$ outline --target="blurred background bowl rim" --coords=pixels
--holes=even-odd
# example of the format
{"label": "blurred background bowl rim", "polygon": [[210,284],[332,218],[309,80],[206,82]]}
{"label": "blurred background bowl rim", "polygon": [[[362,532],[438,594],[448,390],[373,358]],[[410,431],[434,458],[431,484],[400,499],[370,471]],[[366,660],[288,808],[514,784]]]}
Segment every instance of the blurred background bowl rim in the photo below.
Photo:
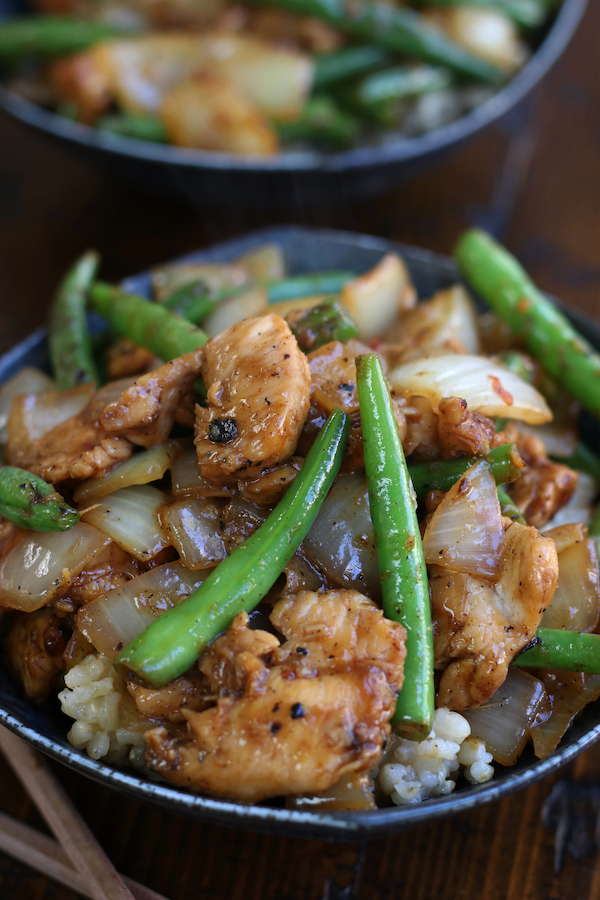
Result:
{"label": "blurred background bowl rim", "polygon": [[[254,804],[246,805],[185,792],[170,785],[150,781],[124,768],[120,769],[92,759],[68,744],[65,733],[63,744],[33,728],[2,707],[2,684],[0,680],[0,722],[42,751],[75,771],[138,800],[152,802],[173,813],[184,813],[225,825],[261,832],[283,834],[310,839],[342,841],[375,838],[427,824],[446,816],[465,812],[485,803],[497,801],[544,778],[573,759],[600,739],[600,700],[586,707],[588,714],[596,711],[596,722],[548,757],[517,764],[517,768],[503,769],[500,777],[479,785],[471,785],[449,795],[403,806],[392,806],[370,811],[299,811]],[[283,247],[299,237],[317,243],[338,244],[346,249],[359,248],[381,252],[397,252],[404,256],[410,269],[412,265],[434,267],[438,279],[460,277],[452,258],[422,248],[364,234],[331,229],[313,228],[294,225],[281,225],[259,229],[178,257],[168,262],[221,261],[236,257],[265,243],[280,242]],[[43,352],[46,330],[41,327],[0,357],[0,373],[3,380],[19,368],[25,355]],[[587,330],[589,339],[600,348],[600,324],[577,311],[565,309],[578,327]],[[122,281],[125,290],[133,290],[142,279],[147,285],[150,269]],[[0,673],[0,679],[8,677],[4,665]],[[569,727],[577,729],[577,722]]]}
{"label": "blurred background bowl rim", "polygon": [[451,122],[417,137],[386,141],[385,145],[363,147],[332,153],[313,151],[285,151],[267,159],[222,152],[191,149],[153,143],[99,132],[93,128],[67,119],[32,103],[4,86],[0,85],[0,108],[24,124],[60,139],[92,150],[105,152],[110,156],[161,164],[180,169],[197,169],[270,173],[281,172],[317,172],[345,173],[372,167],[411,162],[451,148],[497,121],[531,92],[551,69],[569,44],[585,11],[588,0],[564,0],[544,40],[525,65],[503,88],[470,112]]}

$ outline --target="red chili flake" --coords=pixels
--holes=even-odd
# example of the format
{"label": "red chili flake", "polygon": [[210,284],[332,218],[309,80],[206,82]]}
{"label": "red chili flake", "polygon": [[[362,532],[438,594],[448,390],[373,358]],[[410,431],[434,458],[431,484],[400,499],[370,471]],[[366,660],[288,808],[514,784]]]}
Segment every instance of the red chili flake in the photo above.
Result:
{"label": "red chili flake", "polygon": [[513,404],[513,396],[507,391],[503,388],[499,379],[497,376],[487,376],[490,378],[494,392],[498,394],[503,401],[509,406]]}

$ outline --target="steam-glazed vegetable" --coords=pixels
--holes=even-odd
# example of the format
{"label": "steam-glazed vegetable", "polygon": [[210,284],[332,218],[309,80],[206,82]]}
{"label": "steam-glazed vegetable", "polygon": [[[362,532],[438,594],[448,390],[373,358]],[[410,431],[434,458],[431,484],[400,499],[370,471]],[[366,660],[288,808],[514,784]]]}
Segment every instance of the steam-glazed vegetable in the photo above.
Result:
{"label": "steam-glazed vegetable", "polygon": [[[79,379],[77,366],[118,375],[120,380],[59,389],[45,374],[26,368],[0,390],[0,433],[8,466],[0,469],[0,597],[6,658],[31,701],[42,702],[55,690],[73,723],[68,740],[94,758],[141,760],[170,784],[247,803],[283,795],[298,808],[369,809],[377,802],[401,804],[451,792],[460,778],[477,785],[494,776],[493,761],[511,766],[530,740],[539,756],[551,754],[574,716],[600,693],[600,575],[598,567],[600,466],[592,450],[581,443],[574,399],[518,346],[503,340],[500,354],[484,355],[491,338],[464,286],[451,286],[418,304],[409,269],[398,254],[388,253],[369,271],[287,272],[283,252],[269,244],[233,261],[166,265],[152,272],[154,302],[93,280],[94,256],[77,264],[58,295],[52,340],[68,352],[68,385]],[[119,336],[104,360],[91,355],[84,300]],[[155,59],[168,94],[173,71],[159,53]]]}
{"label": "steam-glazed vegetable", "polygon": [[107,0],[101,11],[75,0],[66,0],[59,6],[39,0],[36,5],[52,14],[4,20],[0,26],[0,58],[12,88],[110,136],[267,158],[285,149],[319,148],[337,151],[385,140],[384,128],[407,138],[439,127],[485,101],[524,65],[539,30],[555,10],[542,0],[475,0],[414,0],[400,7],[388,0],[361,0],[350,9],[321,0],[246,0],[239,6],[228,0],[209,0],[200,4],[165,0],[159,4],[130,0],[125,11],[116,0]]}

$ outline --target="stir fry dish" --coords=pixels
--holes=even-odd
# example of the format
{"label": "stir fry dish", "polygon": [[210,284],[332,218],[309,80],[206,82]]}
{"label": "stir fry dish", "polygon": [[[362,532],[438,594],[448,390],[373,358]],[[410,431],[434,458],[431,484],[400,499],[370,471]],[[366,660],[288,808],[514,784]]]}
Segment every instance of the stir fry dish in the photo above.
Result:
{"label": "stir fry dish", "polygon": [[449,123],[485,101],[525,65],[557,3],[552,0],[413,0],[408,5],[392,0],[361,0],[351,3],[314,0],[207,0],[201,4],[184,0],[37,0],[38,13],[29,17],[3,20],[0,24],[0,61],[10,87],[31,101],[105,132],[138,139],[212,151],[269,156],[283,149],[321,148],[340,151],[358,145],[378,145],[391,137],[413,137]]}
{"label": "stir fry dish", "polygon": [[[27,366],[4,384],[0,396],[0,434],[6,464],[0,468],[0,587],[5,659],[33,703],[57,702],[71,722],[68,740],[96,760],[134,765],[144,774],[192,791],[248,803],[283,797],[291,808],[364,809],[410,803],[450,793],[460,777],[478,785],[494,777],[494,764],[513,765],[530,740],[538,758],[552,754],[575,716],[600,694],[600,582],[598,565],[600,461],[578,435],[580,409],[600,415],[600,357],[537,289],[514,259],[482,231],[466,232],[455,255],[464,276],[492,308],[482,315],[460,283],[418,302],[407,265],[390,252],[370,271],[287,275],[281,249],[268,244],[230,263],[171,264],[153,271],[154,301],[97,280],[98,256],[88,252],[62,280],[51,309],[48,340],[53,376]],[[101,314],[109,327],[100,337],[88,332],[87,310]]]}

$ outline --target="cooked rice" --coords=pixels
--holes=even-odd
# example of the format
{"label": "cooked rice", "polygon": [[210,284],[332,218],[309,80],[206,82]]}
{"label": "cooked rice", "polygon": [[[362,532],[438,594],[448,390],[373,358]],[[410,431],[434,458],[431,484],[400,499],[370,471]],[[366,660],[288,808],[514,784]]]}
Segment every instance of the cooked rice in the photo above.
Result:
{"label": "cooked rice", "polygon": [[65,676],[65,689],[58,694],[63,713],[76,720],[67,735],[69,742],[78,749],[85,749],[90,757],[97,760],[102,758],[111,763],[123,763],[128,761],[136,767],[142,767],[146,741],[142,734],[120,726],[119,706],[126,692],[124,683],[107,657],[101,654],[90,654],[79,664],[73,667]]}
{"label": "cooked rice", "polygon": [[403,739],[392,734],[385,756],[385,761],[380,767],[376,782],[379,789],[397,805],[417,802],[431,797],[449,794],[454,790],[457,778],[461,773],[472,784],[484,783],[493,777],[492,756],[486,749],[484,741],[470,737],[471,728],[467,720],[460,714],[439,708],[435,713],[433,728],[428,738],[420,742]]}

